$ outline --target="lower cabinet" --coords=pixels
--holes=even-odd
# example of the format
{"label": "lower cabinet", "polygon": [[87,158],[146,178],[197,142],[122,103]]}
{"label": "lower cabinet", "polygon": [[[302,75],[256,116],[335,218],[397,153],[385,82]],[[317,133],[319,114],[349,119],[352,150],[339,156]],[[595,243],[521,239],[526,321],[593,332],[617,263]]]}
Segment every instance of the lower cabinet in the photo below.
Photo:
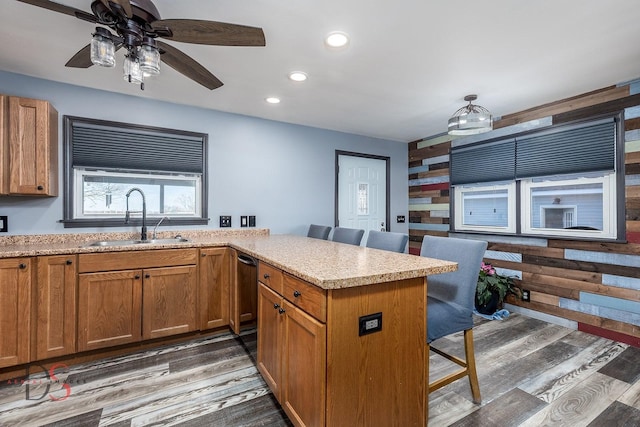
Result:
{"label": "lower cabinet", "polygon": [[197,329],[196,318],[197,268],[193,266],[183,266],[147,269],[143,270],[142,326],[143,326],[142,339],[150,339],[190,332]]}
{"label": "lower cabinet", "polygon": [[8,259],[0,259],[0,368],[30,362],[30,330],[32,271],[32,260],[28,258],[10,258]]}
{"label": "lower cabinet", "polygon": [[130,343],[141,340],[142,270],[121,271],[83,274],[79,275],[78,328],[78,350],[83,351]]}
{"label": "lower cabinet", "polygon": [[231,257],[232,249],[225,247],[219,248],[206,248],[200,249],[200,256],[199,267],[200,271],[198,292],[199,304],[199,329],[205,330],[229,325],[229,294],[231,278]]}
{"label": "lower cabinet", "polygon": [[[165,250],[91,254],[82,254],[79,258],[78,307],[78,350],[82,351],[102,348],[193,331],[197,329],[197,249],[170,249]],[[97,269],[108,270],[120,265],[128,270],[89,272]]]}
{"label": "lower cabinet", "polygon": [[72,354],[76,351],[76,289],[77,255],[60,255],[58,256],[40,256],[36,258],[37,272],[35,301],[36,321],[33,329],[35,336],[35,351],[32,355],[32,360],[40,360],[60,356]]}
{"label": "lower cabinet", "polygon": [[304,426],[325,426],[326,388],[326,325],[299,308],[260,282],[258,300],[258,368],[285,411],[295,425]]}

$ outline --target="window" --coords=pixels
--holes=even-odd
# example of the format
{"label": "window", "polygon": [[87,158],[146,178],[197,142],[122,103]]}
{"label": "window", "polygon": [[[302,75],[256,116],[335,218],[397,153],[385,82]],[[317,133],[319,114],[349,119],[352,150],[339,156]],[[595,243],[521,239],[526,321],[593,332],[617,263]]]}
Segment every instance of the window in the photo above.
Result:
{"label": "window", "polygon": [[555,127],[549,130],[454,147],[451,152],[451,177],[454,220],[452,230],[594,239],[615,239],[623,235],[624,211],[622,203],[618,198],[623,185],[622,152],[618,147],[622,116],[618,116]]}
{"label": "window", "polygon": [[529,234],[549,234],[581,237],[616,238],[616,222],[615,211],[616,199],[615,176],[614,172],[597,176],[577,176],[529,179],[522,182],[523,202],[523,232]]}
{"label": "window", "polygon": [[[173,224],[206,224],[206,135],[188,132],[69,117],[65,117],[65,227],[123,226],[126,207],[126,193],[134,187],[144,192],[148,218],[168,217]],[[129,202],[130,211],[142,211],[142,197],[136,192],[131,194]],[[140,215],[133,214],[131,223],[135,224],[141,220]]]}
{"label": "window", "polygon": [[455,194],[456,216],[455,220],[459,227],[468,230],[501,232],[515,232],[515,183],[507,184],[485,185],[472,185],[462,186],[456,189]]}

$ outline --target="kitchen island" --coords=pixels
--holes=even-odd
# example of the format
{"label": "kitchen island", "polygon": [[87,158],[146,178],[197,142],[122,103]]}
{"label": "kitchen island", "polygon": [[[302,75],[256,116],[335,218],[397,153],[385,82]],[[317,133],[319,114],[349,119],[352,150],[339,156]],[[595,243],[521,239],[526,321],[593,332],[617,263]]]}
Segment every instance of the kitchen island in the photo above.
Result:
{"label": "kitchen island", "polygon": [[[189,248],[229,247],[258,258],[259,299],[258,310],[258,368],[294,424],[330,426],[382,425],[415,426],[426,425],[428,407],[427,398],[428,355],[426,351],[426,276],[455,270],[455,263],[291,235],[272,235],[256,232],[248,234],[184,233],[189,241],[156,245],[90,246],[75,235],[38,243],[38,238],[15,239],[0,247],[0,258],[28,261],[28,257],[54,257],[58,255],[98,256],[103,252],[146,251],[150,253]],[[83,271],[83,257],[79,269]]]}

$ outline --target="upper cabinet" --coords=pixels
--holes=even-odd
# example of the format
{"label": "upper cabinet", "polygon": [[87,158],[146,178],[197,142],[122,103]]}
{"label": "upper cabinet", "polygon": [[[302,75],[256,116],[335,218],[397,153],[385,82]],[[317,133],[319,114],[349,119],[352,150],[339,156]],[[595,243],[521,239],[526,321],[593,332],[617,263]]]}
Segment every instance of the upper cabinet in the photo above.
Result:
{"label": "upper cabinet", "polygon": [[48,101],[0,95],[0,194],[7,195],[31,195],[58,196],[58,113]]}

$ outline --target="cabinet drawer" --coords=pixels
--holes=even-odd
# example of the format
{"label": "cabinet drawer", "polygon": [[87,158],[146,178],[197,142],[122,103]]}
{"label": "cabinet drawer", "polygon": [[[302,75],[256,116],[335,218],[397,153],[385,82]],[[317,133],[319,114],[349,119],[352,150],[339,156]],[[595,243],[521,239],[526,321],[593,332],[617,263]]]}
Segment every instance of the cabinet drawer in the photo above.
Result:
{"label": "cabinet drawer", "polygon": [[289,301],[317,319],[322,322],[326,322],[326,310],[327,302],[326,291],[306,282],[284,273],[283,288],[282,296]]}
{"label": "cabinet drawer", "polygon": [[79,273],[108,271],[160,267],[197,264],[197,249],[165,249],[161,250],[130,251],[119,252],[79,254]]}
{"label": "cabinet drawer", "polygon": [[258,280],[276,292],[282,295],[283,289],[283,275],[282,271],[268,264],[262,262],[258,262]]}

